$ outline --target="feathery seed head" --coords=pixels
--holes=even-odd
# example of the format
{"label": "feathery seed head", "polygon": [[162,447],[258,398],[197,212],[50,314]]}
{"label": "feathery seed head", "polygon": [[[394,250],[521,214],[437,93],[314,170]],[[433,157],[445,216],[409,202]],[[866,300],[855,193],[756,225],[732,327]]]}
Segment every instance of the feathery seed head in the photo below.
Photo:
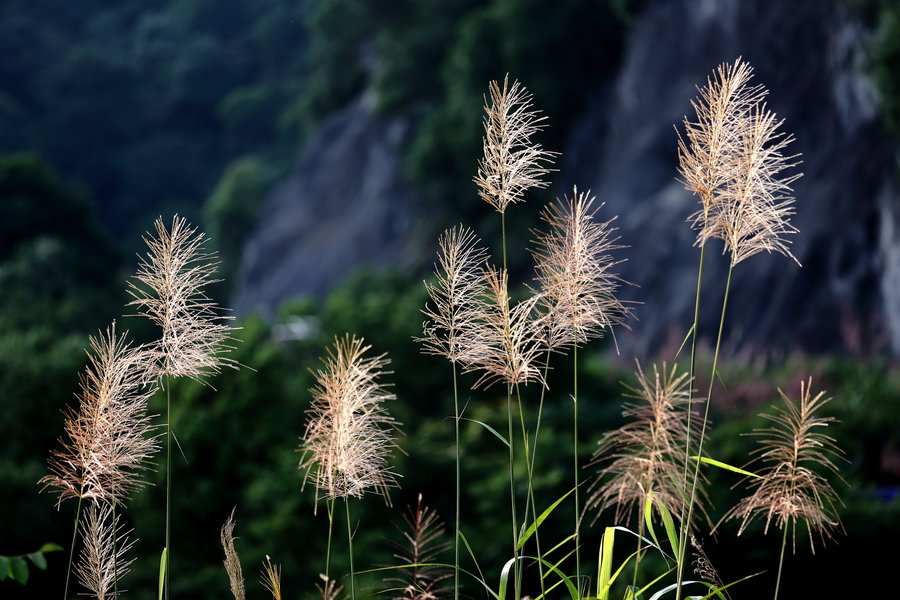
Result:
{"label": "feathery seed head", "polygon": [[323,581],[324,585],[317,584],[316,587],[319,593],[321,600],[337,600],[343,590],[343,586],[338,586],[336,580],[328,578],[325,574],[320,574],[320,577]]}
{"label": "feathery seed head", "polygon": [[773,427],[755,431],[752,435],[761,436],[758,460],[765,464],[758,473],[762,478],[753,478],[749,484],[753,491],[752,495],[742,500],[723,517],[723,521],[735,518],[741,519],[740,535],[755,516],[764,515],[766,533],[773,518],[779,530],[792,523],[795,549],[797,521],[803,521],[807,526],[811,547],[814,554],[813,530],[818,532],[824,544],[825,537],[833,537],[833,532],[841,527],[837,509],[840,499],[837,493],[824,476],[816,471],[817,467],[838,475],[838,468],[832,460],[842,453],[832,438],[814,428],[826,427],[834,418],[813,416],[831,398],[823,399],[824,391],[811,398],[812,378],[801,384],[801,397],[799,406],[795,404],[780,390],[778,390],[788,409],[778,409],[775,415],[759,415],[775,423]]}
{"label": "feathery seed head", "polygon": [[125,560],[124,554],[132,548],[134,542],[127,538],[129,532],[123,533],[118,516],[111,520],[112,509],[110,504],[95,502],[90,503],[80,528],[84,545],[81,551],[79,560],[75,567],[75,574],[81,584],[90,591],[90,596],[103,600],[108,597],[112,598],[116,580],[121,578],[129,572],[129,567],[135,559]]}
{"label": "feathery seed head", "polygon": [[399,424],[386,413],[383,403],[394,398],[377,379],[386,372],[381,369],[389,362],[384,354],[369,359],[362,356],[371,346],[363,346],[363,340],[348,335],[341,339],[335,338],[334,348],[323,361],[325,369],[316,371],[317,386],[312,389],[313,401],[302,447],[305,456],[300,465],[327,498],[355,496],[361,498],[367,489],[372,488],[390,503],[388,488],[397,486],[396,475],[387,465],[387,458],[395,444],[390,430]]}
{"label": "feathery seed head", "polygon": [[148,375],[155,379],[167,375],[178,377],[186,376],[199,381],[205,375],[219,373],[222,366],[238,368],[237,362],[219,355],[232,349],[226,343],[233,328],[221,322],[234,318],[221,315],[219,307],[203,293],[203,287],[219,280],[212,279],[217,263],[213,262],[215,254],[203,252],[204,235],[189,227],[185,219],[175,216],[170,231],[160,218],[155,221],[156,238],[144,238],[151,251],[141,261],[135,278],[142,286],[129,281],[129,292],[134,298],[128,306],[135,306],[162,329],[162,339],[149,350],[152,360]]}
{"label": "feathery seed head", "polygon": [[[625,396],[641,402],[626,404],[623,416],[630,418],[630,422],[604,436],[594,454],[592,465],[610,461],[599,473],[598,479],[593,485],[587,508],[597,508],[599,513],[611,506],[616,505],[615,521],[620,523],[629,521],[636,506],[640,511],[649,495],[654,493],[676,519],[682,512],[684,496],[680,487],[686,467],[685,451],[689,430],[693,440],[700,436],[693,434],[696,426],[687,410],[690,398],[690,383],[687,373],[677,374],[677,364],[667,371],[664,363],[661,373],[654,365],[653,379],[649,378],[638,365],[636,373],[639,384],[638,388],[626,386],[629,391]],[[701,500],[706,496],[698,482],[697,507],[705,515]]]}
{"label": "feathery seed head", "polygon": [[684,121],[688,141],[679,138],[680,173],[687,189],[700,195],[702,206],[690,219],[699,230],[696,245],[702,245],[712,238],[722,239],[734,265],[761,251],[778,252],[794,259],[783,236],[798,231],[789,222],[789,217],[794,214],[791,184],[802,175],[782,176],[782,171],[797,165],[796,156],[785,156],[782,152],[794,138],[777,131],[781,124],[762,102],[767,92],[762,86],[748,86],[753,70],[738,58],[734,65],[721,64],[715,77],[701,90],[699,100],[692,102],[697,114],[697,122]]}
{"label": "feathery seed head", "polygon": [[484,384],[488,387],[496,381],[502,381],[510,385],[536,380],[543,383],[540,370],[534,363],[544,347],[545,316],[539,313],[537,306],[542,298],[542,294],[535,294],[512,307],[508,291],[508,276],[505,270],[486,266],[482,272],[487,287],[484,298],[477,303],[479,314],[468,331],[467,352],[463,355],[464,372],[485,371],[474,387]]}
{"label": "feathery seed head", "polygon": [[236,508],[235,508],[222,528],[220,535],[220,539],[225,555],[224,565],[229,578],[231,590],[236,600],[245,600],[245,589],[240,560],[235,548],[234,543],[235,538],[233,534],[235,525],[234,519]]}
{"label": "feathery seed head", "polygon": [[401,543],[391,541],[387,542],[395,549],[394,557],[400,560],[402,564],[412,566],[396,567],[401,576],[386,578],[385,583],[397,583],[401,586],[396,590],[401,593],[393,597],[394,600],[436,600],[442,597],[447,590],[440,587],[440,582],[452,576],[442,565],[434,564],[440,554],[450,548],[451,544],[439,542],[444,533],[444,527],[437,513],[421,503],[423,495],[419,494],[417,507],[410,505],[404,517],[406,528],[397,527],[405,540]]}
{"label": "feathery seed head", "polygon": [[485,286],[480,267],[486,256],[485,250],[477,246],[478,241],[470,229],[459,226],[445,232],[439,239],[439,267],[436,271],[437,284],[425,284],[435,308],[426,307],[424,313],[429,319],[423,326],[425,337],[417,339],[425,344],[424,352],[445,356],[452,362],[464,361],[470,342],[468,333],[478,315],[478,299],[484,292]]}
{"label": "feathery seed head", "polygon": [[541,149],[540,145],[530,143],[530,137],[545,126],[541,123],[547,117],[538,117],[536,112],[531,110],[531,95],[516,81],[510,86],[506,77],[502,90],[496,81],[489,84],[491,106],[485,106],[486,116],[484,120],[485,137],[483,141],[484,156],[479,162],[478,173],[474,180],[480,189],[479,196],[503,214],[508,204],[520,201],[523,193],[530,187],[544,188],[548,183],[538,178],[551,171],[541,165],[551,161],[557,153]]}
{"label": "feathery seed head", "polygon": [[261,583],[272,595],[274,600],[282,600],[281,580],[282,570],[281,565],[273,565],[268,555],[266,557],[266,563],[262,572],[262,578]]}
{"label": "feathery seed head", "polygon": [[595,198],[589,198],[589,193],[579,193],[575,188],[572,199],[565,197],[565,201],[550,205],[542,212],[542,218],[551,226],[551,234],[537,233],[537,249],[533,252],[543,295],[541,303],[547,309],[548,319],[547,345],[551,348],[570,347],[595,337],[601,337],[605,329],[611,329],[613,324],[622,324],[629,311],[614,295],[621,280],[610,269],[621,261],[615,261],[607,252],[620,248],[611,237],[610,221],[599,223],[594,220],[595,211],[590,209]]}
{"label": "feathery seed head", "polygon": [[104,333],[90,338],[91,350],[86,372],[81,378],[79,410],[68,407],[65,413],[65,436],[68,440],[60,451],[53,451],[49,464],[52,473],[39,482],[45,487],[56,488],[60,493],[58,504],[67,498],[88,498],[123,504],[128,495],[144,486],[145,482],[138,478],[138,471],[148,468],[149,461],[159,448],[157,436],[151,435],[155,428],[146,413],[148,398],[155,390],[144,381],[145,356],[143,350],[130,347],[123,336],[117,337],[114,324]]}

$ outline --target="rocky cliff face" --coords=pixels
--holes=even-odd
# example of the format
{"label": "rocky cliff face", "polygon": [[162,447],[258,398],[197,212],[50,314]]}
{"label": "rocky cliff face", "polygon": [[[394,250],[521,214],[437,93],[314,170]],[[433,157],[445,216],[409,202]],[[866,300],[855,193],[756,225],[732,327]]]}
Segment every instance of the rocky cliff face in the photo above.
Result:
{"label": "rocky cliff face", "polygon": [[[770,89],[768,105],[784,121],[783,130],[797,137],[788,151],[801,154],[803,176],[795,183],[796,211],[792,250],[803,268],[781,255],[758,255],[736,266],[726,321],[726,339],[732,347],[751,349],[775,348],[820,351],[839,349],[862,353],[885,349],[900,352],[898,191],[894,171],[896,147],[880,128],[874,95],[860,70],[867,33],[841,10],[844,3],[813,0],[770,2],[763,0],[670,0],[650,3],[634,28],[626,61],[613,87],[600,96],[573,135],[562,180],[592,190],[605,204],[603,215],[619,215],[621,242],[628,245],[621,275],[640,288],[623,290],[623,295],[645,304],[634,308],[639,321],[619,337],[636,352],[653,354],[666,344],[680,344],[692,320],[699,252],[693,247],[694,234],[686,220],[699,205],[677,180],[677,135],[672,125],[696,117],[690,103],[717,65],[742,57],[754,67],[754,82]],[[725,257],[715,256],[705,266],[702,295],[705,307],[700,335],[714,339],[727,271]]]}
{"label": "rocky cliff face", "polygon": [[[796,205],[792,251],[803,267],[780,255],[760,254],[736,266],[728,310],[725,335],[731,348],[824,351],[839,349],[859,353],[887,350],[900,355],[900,196],[895,176],[896,144],[881,131],[874,95],[862,72],[867,32],[843,12],[844,2],[820,0],[651,0],[635,23],[625,61],[615,82],[598,96],[572,132],[557,179],[557,195],[572,194],[572,185],[591,190],[605,205],[600,214],[604,220],[618,214],[620,242],[630,247],[619,252],[622,278],[639,286],[623,288],[621,297],[638,302],[631,330],[617,333],[628,354],[653,354],[680,341],[691,324],[699,254],[687,219],[698,203],[677,180],[677,125],[694,115],[690,103],[717,65],[742,57],[755,68],[754,81],[770,89],[769,107],[785,120],[783,129],[797,138],[790,151],[801,154],[803,176],[794,185]],[[411,221],[418,205],[415,192],[403,182],[400,156],[408,123],[375,118],[362,102],[331,118],[309,144],[294,173],[269,197],[259,228],[246,247],[235,308],[239,313],[257,309],[272,317],[280,300],[302,294],[322,294],[360,264],[430,264],[430,259],[411,255]],[[702,334],[707,340],[715,336],[727,265],[714,241],[704,273]]]}
{"label": "rocky cliff face", "polygon": [[400,151],[409,131],[409,123],[402,119],[385,120],[374,115],[364,99],[326,120],[306,147],[294,171],[267,197],[257,228],[246,243],[237,281],[233,307],[237,315],[256,311],[271,319],[275,317],[279,305],[285,300],[302,296],[323,296],[352,271],[363,266],[409,266],[411,255],[411,226],[417,210],[415,192],[403,179]]}

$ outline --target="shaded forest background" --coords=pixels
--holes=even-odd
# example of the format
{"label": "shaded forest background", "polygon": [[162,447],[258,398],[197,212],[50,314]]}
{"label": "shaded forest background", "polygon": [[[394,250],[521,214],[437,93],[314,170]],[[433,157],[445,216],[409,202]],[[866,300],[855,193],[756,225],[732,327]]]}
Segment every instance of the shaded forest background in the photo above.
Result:
{"label": "shaded forest background", "polygon": [[[510,73],[528,88],[553,125],[540,141],[557,152],[588,97],[615,72],[638,0],[562,0],[549,16],[541,0],[125,0],[117,1],[6,0],[0,10],[0,415],[0,556],[31,552],[49,540],[67,546],[75,507],[60,508],[36,487],[62,431],[61,409],[74,401],[88,337],[116,318],[140,342],[156,334],[142,319],[124,317],[127,281],[154,218],[179,213],[206,231],[222,258],[223,284],[210,292],[226,307],[242,245],[268,189],[290,169],[303,142],[325,117],[365,94],[373,95],[378,112],[411,114],[419,122],[405,158],[408,176],[434,207],[439,229],[461,219],[474,226],[493,216],[475,193],[470,179],[481,148],[481,104],[487,81]],[[284,565],[285,588],[295,596],[313,591],[323,564],[326,519],[312,517],[313,491],[302,491],[296,448],[303,432],[313,369],[332,336],[352,331],[391,356],[396,401],[389,409],[405,426],[395,470],[404,476],[391,510],[374,498],[358,504],[358,569],[393,561],[383,538],[396,532],[366,524],[401,523],[400,511],[420,493],[447,518],[452,514],[452,400],[449,368],[416,346],[426,296],[418,274],[361,271],[324,299],[300,299],[282,308],[282,322],[294,317],[315,327],[305,340],[278,340],[270,324],[252,316],[241,320],[235,359],[255,369],[223,373],[206,387],[185,381],[175,385],[173,426],[185,455],[175,463],[174,592],[180,597],[213,598],[229,593],[217,532],[236,504],[238,545],[249,578],[266,554]],[[830,406],[842,422],[831,431],[848,453],[845,523],[849,536],[819,555],[815,569],[853,572],[862,556],[873,579],[888,574],[888,553],[873,553],[878,540],[900,532],[900,379],[888,359],[860,365],[842,357],[793,357],[783,365],[731,365],[724,371],[730,394],[717,398],[715,457],[741,464],[752,442],[737,434],[752,429],[757,408],[810,374],[836,399]],[[505,496],[505,450],[480,427],[465,430],[467,528],[484,534],[470,539],[483,567],[496,573],[505,551],[491,542],[507,534],[494,499]],[[900,135],[900,1],[846,1],[847,7],[875,30],[868,67],[881,92],[885,127]],[[593,347],[582,356],[585,387],[592,397],[582,415],[586,461],[601,433],[619,423],[621,386],[631,369]],[[127,514],[139,558],[124,585],[134,599],[154,597],[164,511],[159,473],[150,476],[158,485],[135,496]],[[549,399],[538,484],[542,502],[554,501],[568,485],[568,438],[566,397]],[[730,531],[719,552],[720,570],[734,578],[770,565],[777,550],[755,530],[736,540]],[[60,589],[66,558],[57,552],[45,572],[34,571],[27,587],[0,581],[1,597],[52,597]],[[490,392],[473,397],[469,417],[490,423],[505,420],[505,398]],[[799,572],[811,557],[801,551],[793,561]],[[728,484],[714,503],[729,506]],[[335,569],[347,571],[340,551]],[[565,367],[552,375],[566,381]]]}

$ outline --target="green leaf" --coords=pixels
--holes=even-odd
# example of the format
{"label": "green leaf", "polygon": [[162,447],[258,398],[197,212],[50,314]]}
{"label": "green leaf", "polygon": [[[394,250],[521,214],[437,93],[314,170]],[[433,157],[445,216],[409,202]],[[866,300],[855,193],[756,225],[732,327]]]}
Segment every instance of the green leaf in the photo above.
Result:
{"label": "green leaf", "polygon": [[[651,596],[649,600],[658,600],[665,594],[677,588],[678,583],[676,582],[660,590]],[[698,583],[702,583],[697,581],[682,581],[682,587],[689,584]]]}
{"label": "green leaf", "polygon": [[694,324],[688,331],[678,350],[675,355],[676,360],[678,356],[679,356],[685,345],[690,338],[694,330]]}
{"label": "green leaf", "polygon": [[164,589],[165,577],[167,566],[167,548],[164,548],[161,555],[160,564],[159,581],[158,590],[159,600],[162,600],[164,593]]}
{"label": "green leaf", "polygon": [[47,553],[59,551],[63,551],[65,549],[58,544],[51,542],[47,542],[40,548],[39,552],[46,554]]}
{"label": "green leaf", "polygon": [[[570,594],[571,600],[579,600],[580,595],[578,590],[572,582],[571,578],[567,576],[558,569],[556,565],[549,564],[549,562],[542,558],[528,557],[535,560],[539,560],[553,572],[557,574],[565,584]],[[559,582],[553,586],[556,587]]]}
{"label": "green leaf", "polygon": [[4,556],[0,556],[0,582],[4,581],[8,577],[9,573],[9,562],[8,558]]}
{"label": "green leaf", "polygon": [[27,556],[36,567],[42,570],[46,570],[47,566],[47,562],[46,559],[40,551],[28,554]]}
{"label": "green leaf", "polygon": [[520,538],[519,542],[517,543],[516,550],[521,549],[527,541],[534,533],[537,529],[559,504],[575,490],[575,487],[556,501],[540,515],[537,519]]}
{"label": "green leaf", "polygon": [[765,572],[764,570],[744,577],[738,580],[729,583],[717,589],[714,585],[704,581],[699,582],[709,587],[713,591],[702,598],[705,600],[712,598],[713,596],[717,596],[723,600],[727,600],[720,592],[736,584],[757,576]]}
{"label": "green leaf", "polygon": [[488,593],[495,598],[499,596],[491,590],[484,578],[483,572],[482,572],[472,549],[462,531],[458,531],[459,535],[477,568],[479,572],[480,578],[472,576],[482,584]]}
{"label": "green leaf", "polygon": [[609,587],[611,582],[612,566],[612,554],[614,546],[615,532],[615,528],[611,527],[607,527],[602,537],[601,546],[601,552],[599,560],[598,587],[597,597],[601,600],[608,600]]}
{"label": "green leaf", "polygon": [[462,418],[462,420],[473,422],[478,424],[482,426],[495,435],[499,439],[509,448],[509,443],[500,433],[490,426],[483,422],[474,419]]}
{"label": "green leaf", "polygon": [[515,557],[509,560],[504,566],[501,572],[498,600],[504,600],[507,590],[507,586],[510,568],[515,564],[517,558]]}
{"label": "green leaf", "polygon": [[658,549],[660,546],[659,541],[654,529],[652,519],[652,512],[653,496],[649,493],[645,499],[644,515],[646,527]]}
{"label": "green leaf", "polygon": [[637,597],[642,597],[642,594],[653,586],[670,573],[676,569],[674,567],[663,573],[637,591],[635,593]]}
{"label": "green leaf", "polygon": [[759,478],[763,478],[762,476],[728,464],[706,457],[692,456],[691,458],[720,468],[738,473],[747,476]]}
{"label": "green leaf", "polygon": [[664,524],[669,541],[675,556],[679,556],[679,547],[677,530],[675,528],[673,519],[665,504],[656,497],[656,503]]}
{"label": "green leaf", "polygon": [[12,578],[23,585],[27,584],[29,577],[29,570],[26,561],[20,557],[12,557],[9,559],[10,563],[10,570]]}

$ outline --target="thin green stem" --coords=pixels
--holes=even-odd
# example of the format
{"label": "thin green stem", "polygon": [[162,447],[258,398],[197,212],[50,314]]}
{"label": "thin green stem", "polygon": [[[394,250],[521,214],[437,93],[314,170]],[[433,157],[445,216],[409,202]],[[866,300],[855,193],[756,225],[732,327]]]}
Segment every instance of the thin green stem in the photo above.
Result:
{"label": "thin green stem", "polygon": [[573,387],[573,429],[574,439],[573,443],[574,465],[574,476],[575,484],[574,489],[575,511],[575,542],[576,546],[575,550],[576,570],[576,585],[580,590],[581,580],[580,557],[581,536],[580,535],[580,525],[581,513],[579,495],[579,478],[578,433],[578,365],[577,361],[578,339],[576,327],[575,334],[575,338],[573,346],[573,366],[574,370]]}
{"label": "thin green stem", "polygon": [[[542,419],[542,415],[547,386],[542,385],[537,420],[531,456],[530,465],[531,473],[534,469],[534,463],[537,451]],[[551,352],[548,348],[543,375],[543,381],[546,381],[549,370],[549,365]],[[544,593],[543,573],[541,578],[542,594]],[[542,563],[539,563],[542,572]],[[537,527],[535,532],[537,535]]]}
{"label": "thin green stem", "polygon": [[165,599],[169,600],[171,552],[170,541],[171,496],[172,446],[171,409],[171,377],[166,374],[167,410],[167,448],[166,471],[166,517],[165,546],[166,550],[165,579]]}
{"label": "thin green stem", "polygon": [[[525,423],[524,410],[522,403],[519,384],[515,386],[524,446],[528,481],[528,493],[526,501],[526,521],[529,503],[531,507],[532,517],[536,524],[537,520],[536,502],[534,497],[533,476],[533,462],[534,458],[531,456]],[[536,525],[534,535],[537,548],[537,557],[542,558],[539,529]],[[545,594],[543,564],[539,559],[538,564],[541,585],[542,595]]]}
{"label": "thin green stem", "polygon": [[513,566],[516,598],[519,598],[520,587],[521,583],[519,579],[518,551],[517,547],[518,541],[518,529],[516,509],[515,490],[514,463],[514,445],[513,432],[512,409],[512,384],[507,384],[508,437],[509,457],[509,473],[512,523],[512,535],[514,562]]}
{"label": "thin green stem", "polygon": [[329,524],[328,537],[327,541],[326,562],[325,575],[326,583],[327,585],[330,571],[330,560],[332,540],[333,524],[335,497],[331,497],[325,500],[328,514]]}
{"label": "thin green stem", "polygon": [[351,600],[355,600],[355,581],[353,557],[352,538],[352,529],[350,517],[349,502],[349,495],[345,499],[346,515],[347,519],[348,535],[349,550],[350,566]]}
{"label": "thin green stem", "polygon": [[78,503],[76,511],[75,522],[69,560],[65,585],[64,590],[64,600],[68,597],[68,590],[73,561],[75,545],[76,545],[81,510],[82,506],[84,486],[82,485],[81,491],[78,497]]}
{"label": "thin green stem", "polygon": [[115,492],[113,488],[112,497],[112,531],[113,553],[114,583],[114,594],[113,598],[118,598],[118,567],[117,544],[117,512]]}
{"label": "thin green stem", "polygon": [[645,528],[644,519],[639,517],[638,520],[639,525],[638,528],[639,529],[637,539],[637,550],[635,554],[635,563],[632,587],[637,589],[637,583],[641,559],[643,554],[642,549],[643,536]]}
{"label": "thin green stem", "polygon": [[780,555],[778,573],[777,575],[775,591],[773,600],[777,600],[779,591],[783,565],[784,556],[785,552],[788,529],[791,523],[787,522],[784,527],[783,537]]}
{"label": "thin green stem", "polygon": [[[717,372],[718,360],[720,352],[728,300],[734,265],[734,256],[732,252],[728,273],[720,319],[708,391],[704,411],[700,435],[697,448],[697,456],[702,457],[703,447],[708,421],[708,415]],[[695,500],[701,460],[696,460],[689,499],[687,515],[682,524],[682,529],[686,530],[690,526]],[[681,583],[681,577],[686,551],[686,544],[682,543],[679,549],[678,569],[679,573],[676,600],[680,597]]]}
{"label": "thin green stem", "polygon": [[459,549],[460,527],[461,481],[460,420],[460,415],[458,397],[458,387],[456,362],[452,361],[453,377],[455,421],[456,479],[456,491],[455,522],[454,545],[455,556],[454,569],[454,600],[458,600],[459,596]]}
{"label": "thin green stem", "polygon": [[506,235],[505,216],[505,212],[501,212],[502,234],[502,246],[503,264],[503,268],[505,272],[507,269],[507,254]]}
{"label": "thin green stem", "polygon": [[[682,490],[686,492],[688,485],[688,478],[690,459],[691,454],[690,449],[692,428],[691,423],[693,416],[693,406],[694,382],[696,363],[700,303],[705,255],[705,242],[701,247],[695,301],[695,306],[691,337],[691,348],[689,378],[690,383],[688,395],[687,414],[689,419],[686,437],[685,450],[685,469]],[[679,548],[684,547],[687,541],[687,521],[683,518],[686,513],[686,503],[683,498],[679,538]],[[680,600],[681,584],[683,580],[682,564],[680,555],[677,567],[677,583],[676,600]]]}

